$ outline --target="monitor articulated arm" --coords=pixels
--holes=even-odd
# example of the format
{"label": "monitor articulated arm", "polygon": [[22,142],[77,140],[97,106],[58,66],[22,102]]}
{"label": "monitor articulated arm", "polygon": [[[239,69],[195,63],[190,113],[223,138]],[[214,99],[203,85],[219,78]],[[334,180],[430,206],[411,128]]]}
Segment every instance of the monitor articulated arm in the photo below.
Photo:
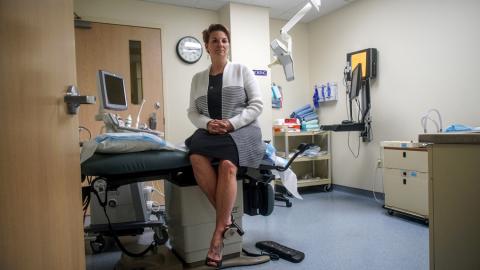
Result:
{"label": "monitor articulated arm", "polygon": [[310,10],[313,7],[317,8],[316,9],[318,13],[319,12],[319,8],[321,4],[320,0],[311,0],[300,10],[282,27],[280,32],[281,34],[282,39],[287,42],[288,47],[287,47],[289,52],[291,52],[291,37],[288,33]]}
{"label": "monitor articulated arm", "polygon": [[300,10],[282,27],[280,32],[282,40],[287,43],[287,49],[282,42],[276,39],[271,42],[271,47],[273,52],[275,56],[275,60],[268,66],[270,67],[276,64],[281,64],[283,67],[287,82],[294,79],[293,65],[292,54],[292,41],[291,36],[287,33],[295,25],[309,12],[312,7],[315,7],[318,13],[321,4],[320,0],[309,0],[309,2]]}

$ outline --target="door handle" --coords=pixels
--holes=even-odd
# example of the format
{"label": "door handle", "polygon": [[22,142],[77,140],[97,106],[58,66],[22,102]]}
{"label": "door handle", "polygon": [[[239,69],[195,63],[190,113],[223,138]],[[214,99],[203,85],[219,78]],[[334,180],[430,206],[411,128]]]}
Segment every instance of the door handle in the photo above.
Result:
{"label": "door handle", "polygon": [[70,85],[67,90],[67,92],[65,96],[64,97],[64,101],[67,105],[67,110],[68,114],[70,114],[74,115],[78,113],[78,107],[82,104],[95,104],[96,102],[96,97],[94,96],[80,96],[78,91],[76,87],[74,85]]}

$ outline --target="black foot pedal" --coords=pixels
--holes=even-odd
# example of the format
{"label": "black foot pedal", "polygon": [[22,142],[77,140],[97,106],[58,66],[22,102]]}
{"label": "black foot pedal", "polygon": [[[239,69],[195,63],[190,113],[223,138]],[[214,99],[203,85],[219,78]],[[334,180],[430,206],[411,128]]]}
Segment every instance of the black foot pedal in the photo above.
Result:
{"label": "black foot pedal", "polygon": [[266,251],[270,253],[276,254],[281,258],[294,263],[298,263],[302,261],[305,257],[304,253],[299,251],[282,245],[276,242],[272,241],[259,241],[261,242],[257,242],[255,246],[260,249]]}

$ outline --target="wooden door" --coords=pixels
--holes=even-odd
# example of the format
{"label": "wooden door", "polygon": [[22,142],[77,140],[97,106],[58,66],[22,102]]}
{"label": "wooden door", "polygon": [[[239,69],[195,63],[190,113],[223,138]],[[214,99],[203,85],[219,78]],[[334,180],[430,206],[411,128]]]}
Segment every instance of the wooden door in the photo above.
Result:
{"label": "wooden door", "polygon": [[0,269],[43,269],[56,270],[85,269],[80,176],[78,118],[67,114],[63,97],[69,84],[75,84],[75,56],[72,0],[30,0],[18,1],[0,0],[0,122],[2,126],[0,144]]}
{"label": "wooden door", "polygon": [[[124,78],[128,101],[128,111],[118,112],[124,120],[130,113],[134,123],[140,108],[140,104],[132,104],[131,91],[130,64],[129,41],[140,41],[141,47],[141,61],[143,92],[145,103],[140,118],[140,123],[147,123],[150,115],[155,112],[157,119],[157,130],[164,131],[163,88],[161,46],[161,34],[160,29],[129,26],[100,23],[91,23],[91,29],[75,28],[77,75],[78,86],[82,94],[98,96],[97,85],[97,73],[100,68],[120,75]],[[98,98],[97,106],[88,106],[80,112],[80,124],[91,130],[92,136],[99,135],[104,122],[94,121],[100,102]],[[161,106],[159,110],[154,109],[154,102],[159,102]]]}

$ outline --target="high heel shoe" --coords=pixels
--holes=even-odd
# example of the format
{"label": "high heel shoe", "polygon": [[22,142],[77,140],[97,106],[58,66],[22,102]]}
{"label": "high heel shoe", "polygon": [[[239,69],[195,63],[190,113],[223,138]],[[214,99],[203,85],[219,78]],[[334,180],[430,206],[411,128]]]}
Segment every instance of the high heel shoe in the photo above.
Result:
{"label": "high heel shoe", "polygon": [[220,249],[220,252],[217,253],[220,255],[220,259],[219,260],[209,257],[208,254],[205,260],[205,265],[209,267],[213,267],[216,269],[221,269],[223,260],[223,251],[224,245],[223,240],[221,246],[214,248],[215,249]]}
{"label": "high heel shoe", "polygon": [[223,239],[228,239],[232,237],[237,233],[241,236],[243,236],[244,232],[242,228],[236,223],[233,217],[233,215],[231,215],[231,224],[227,225],[224,229],[223,233],[222,234],[223,238],[221,247],[221,251],[219,252],[220,256],[221,259],[217,260],[207,256],[205,261],[205,265],[210,267],[214,267],[217,269],[221,269],[223,260],[223,252],[224,244]]}

